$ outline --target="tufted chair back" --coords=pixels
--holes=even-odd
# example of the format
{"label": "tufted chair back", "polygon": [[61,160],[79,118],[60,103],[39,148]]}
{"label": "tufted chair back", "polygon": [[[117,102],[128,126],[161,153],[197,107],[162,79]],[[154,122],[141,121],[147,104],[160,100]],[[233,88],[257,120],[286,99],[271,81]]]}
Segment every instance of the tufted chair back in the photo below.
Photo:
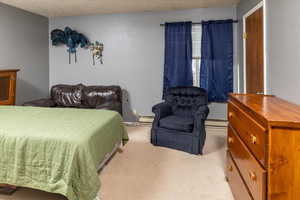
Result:
{"label": "tufted chair back", "polygon": [[175,87],[169,89],[166,96],[166,102],[170,104],[172,106],[172,110],[174,114],[179,116],[186,117],[193,117],[194,113],[197,111],[200,106],[209,104],[208,103],[208,98],[206,90],[201,88],[195,87]]}

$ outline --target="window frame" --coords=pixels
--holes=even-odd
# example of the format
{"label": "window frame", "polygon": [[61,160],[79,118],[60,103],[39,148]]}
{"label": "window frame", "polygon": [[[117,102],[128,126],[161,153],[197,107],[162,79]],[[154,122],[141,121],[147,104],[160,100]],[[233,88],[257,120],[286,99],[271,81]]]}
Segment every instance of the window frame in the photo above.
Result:
{"label": "window frame", "polygon": [[[192,57],[192,63],[193,81],[193,86],[198,87],[200,87],[200,81],[201,55],[201,44],[202,30],[202,26],[200,25],[193,25],[192,28],[192,46],[193,50]],[[195,48],[198,48],[198,50],[195,50]],[[197,55],[195,55],[195,52],[197,52]],[[197,39],[195,38],[196,36],[197,38]]]}

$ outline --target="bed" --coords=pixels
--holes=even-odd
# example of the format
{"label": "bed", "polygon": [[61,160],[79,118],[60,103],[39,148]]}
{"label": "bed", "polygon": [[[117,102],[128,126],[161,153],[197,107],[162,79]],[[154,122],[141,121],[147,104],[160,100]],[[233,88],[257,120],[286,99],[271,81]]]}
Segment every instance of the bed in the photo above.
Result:
{"label": "bed", "polygon": [[120,143],[125,144],[128,140],[128,136],[122,122],[122,118],[117,112],[105,110],[101,110],[62,108],[50,108],[7,106],[0,106],[0,183],[8,184],[22,187],[26,187],[59,194],[66,196],[70,200],[94,200],[97,196],[100,186],[100,181],[98,175],[99,164],[107,159]]}

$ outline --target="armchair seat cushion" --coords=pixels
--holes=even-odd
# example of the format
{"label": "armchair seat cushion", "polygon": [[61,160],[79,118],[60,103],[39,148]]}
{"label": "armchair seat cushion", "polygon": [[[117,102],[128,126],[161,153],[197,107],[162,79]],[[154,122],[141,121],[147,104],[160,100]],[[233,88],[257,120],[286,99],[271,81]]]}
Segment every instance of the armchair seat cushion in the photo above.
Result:
{"label": "armchair seat cushion", "polygon": [[161,119],[159,122],[161,128],[171,129],[173,130],[187,132],[191,133],[193,130],[194,125],[194,121],[193,118],[184,117],[173,115]]}

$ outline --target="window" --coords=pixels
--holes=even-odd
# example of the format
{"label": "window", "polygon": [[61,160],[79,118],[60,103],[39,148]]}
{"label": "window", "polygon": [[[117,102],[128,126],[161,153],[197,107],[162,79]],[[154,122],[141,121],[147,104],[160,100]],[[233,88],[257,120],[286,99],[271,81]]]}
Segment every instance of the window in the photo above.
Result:
{"label": "window", "polygon": [[193,76],[193,85],[199,87],[200,85],[200,73],[201,55],[201,42],[202,30],[202,26],[200,25],[193,25],[192,28],[192,36],[193,50],[192,48],[193,54],[192,64]]}

